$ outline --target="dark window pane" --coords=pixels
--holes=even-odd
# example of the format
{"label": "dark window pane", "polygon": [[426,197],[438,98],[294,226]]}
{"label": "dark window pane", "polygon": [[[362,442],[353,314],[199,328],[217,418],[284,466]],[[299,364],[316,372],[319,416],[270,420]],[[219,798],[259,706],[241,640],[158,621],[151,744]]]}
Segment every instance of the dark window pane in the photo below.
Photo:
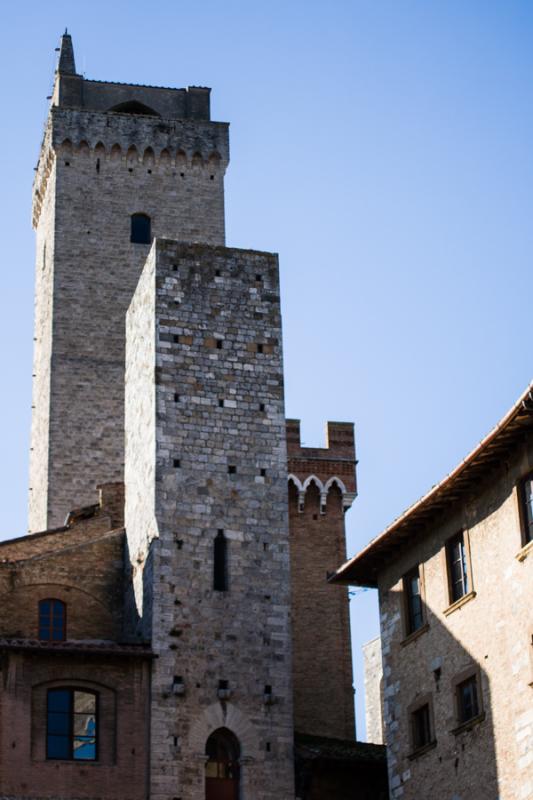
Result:
{"label": "dark window pane", "polygon": [[412,716],[413,728],[413,744],[415,749],[420,748],[430,743],[431,739],[429,705],[426,704],[414,712]]}
{"label": "dark window pane", "polygon": [[57,690],[48,690],[48,710],[56,712],[60,711],[63,712],[69,712],[71,708],[71,694],[69,690],[57,689]]}
{"label": "dark window pane", "polygon": [[466,549],[464,543],[464,536],[461,532],[447,543],[447,560],[450,584],[451,598],[453,603],[469,592],[466,556]]}
{"label": "dark window pane", "polygon": [[48,735],[47,740],[47,758],[52,759],[70,759],[70,741],[68,737],[64,737]]}
{"label": "dark window pane", "polygon": [[533,541],[533,477],[529,477],[523,484],[524,508],[525,536],[526,542]]}
{"label": "dark window pane", "polygon": [[479,715],[479,708],[477,688],[477,681],[476,676],[473,676],[457,686],[460,722],[465,722]]}
{"label": "dark window pane", "polygon": [[81,760],[96,760],[97,719],[96,715],[97,705],[97,697],[95,693],[68,689],[48,690],[47,735],[47,758],[57,758]]}
{"label": "dark window pane", "polygon": [[130,242],[135,243],[150,244],[151,240],[151,221],[149,216],[144,214],[135,214],[131,216],[131,233]]}
{"label": "dark window pane", "polygon": [[227,586],[227,541],[222,531],[219,531],[214,541],[214,589],[218,591],[226,591],[228,587]]}
{"label": "dark window pane", "polygon": [[419,567],[417,567],[404,577],[404,588],[406,595],[408,634],[412,633],[422,627],[423,623],[423,613]]}
{"label": "dark window pane", "polygon": [[62,601],[55,599],[46,599],[39,602],[39,638],[45,641],[62,641],[65,637],[65,605]]}
{"label": "dark window pane", "polygon": [[42,600],[39,605],[40,613],[41,615],[45,615],[49,616],[50,614],[50,601],[48,600]]}
{"label": "dark window pane", "polygon": [[67,736],[70,732],[70,715],[67,713],[57,713],[48,711],[48,733],[50,734]]}

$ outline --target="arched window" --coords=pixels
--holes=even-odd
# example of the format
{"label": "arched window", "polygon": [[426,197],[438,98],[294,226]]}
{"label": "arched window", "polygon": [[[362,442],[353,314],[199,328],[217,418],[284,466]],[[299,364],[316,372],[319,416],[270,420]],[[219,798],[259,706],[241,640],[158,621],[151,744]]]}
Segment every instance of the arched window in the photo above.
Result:
{"label": "arched window", "polygon": [[51,641],[56,642],[66,640],[66,605],[60,600],[53,598],[48,598],[39,601],[39,639],[45,641]]}
{"label": "arched window", "polygon": [[98,725],[98,697],[96,693],[85,689],[69,688],[54,688],[47,691],[47,734],[46,755],[47,759],[75,760],[80,761],[97,761]]}
{"label": "arched window", "polygon": [[227,591],[228,587],[227,562],[227,540],[224,534],[223,530],[219,530],[214,540],[214,581],[213,588],[217,591]]}
{"label": "arched window", "polygon": [[210,735],[206,744],[206,754],[207,758],[206,767],[206,800],[219,800],[223,798],[230,800],[239,800],[239,766],[240,748],[238,740],[228,728],[219,728]]}
{"label": "arched window", "polygon": [[131,216],[131,233],[130,240],[132,243],[151,244],[151,220],[149,216],[143,213],[136,213]]}

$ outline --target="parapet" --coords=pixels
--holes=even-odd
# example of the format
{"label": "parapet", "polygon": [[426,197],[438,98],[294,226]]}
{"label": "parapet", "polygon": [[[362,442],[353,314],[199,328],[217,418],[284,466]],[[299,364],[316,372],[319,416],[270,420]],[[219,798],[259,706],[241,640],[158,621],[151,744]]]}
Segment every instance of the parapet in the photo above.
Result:
{"label": "parapet", "polygon": [[289,481],[293,483],[298,491],[299,499],[299,508],[303,511],[306,491],[312,483],[318,488],[321,498],[321,508],[325,512],[327,494],[334,485],[341,491],[345,511],[350,507],[357,493],[356,476],[356,462],[354,428],[353,423],[343,422],[328,422],[326,430],[326,448],[303,447],[301,443],[300,420],[288,419],[286,423]]}
{"label": "parapet", "polygon": [[61,40],[55,85],[51,105],[63,108],[72,108],[98,112],[110,112],[161,117],[167,120],[186,119],[210,120],[210,89],[205,87],[171,88],[113,82],[89,80],[76,72],[73,46],[71,37],[66,31]]}

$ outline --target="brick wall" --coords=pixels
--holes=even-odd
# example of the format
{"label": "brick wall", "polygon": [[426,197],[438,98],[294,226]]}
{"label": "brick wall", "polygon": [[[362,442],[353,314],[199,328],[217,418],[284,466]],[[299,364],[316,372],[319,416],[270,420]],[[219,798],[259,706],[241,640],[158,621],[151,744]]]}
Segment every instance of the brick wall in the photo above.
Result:
{"label": "brick wall", "polygon": [[346,557],[344,514],[355,496],[355,453],[353,425],[345,423],[328,423],[328,448],[301,448],[298,420],[287,420],[288,469],[290,474],[289,497],[291,558],[291,583],[293,626],[293,675],[296,730],[302,733],[353,739],[355,731],[351,651],[347,589],[327,583],[327,578]]}

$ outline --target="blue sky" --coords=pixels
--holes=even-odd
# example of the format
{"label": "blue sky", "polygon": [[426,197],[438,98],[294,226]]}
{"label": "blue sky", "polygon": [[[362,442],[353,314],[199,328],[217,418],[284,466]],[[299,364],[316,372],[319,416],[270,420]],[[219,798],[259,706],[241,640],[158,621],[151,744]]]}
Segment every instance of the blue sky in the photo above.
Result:
{"label": "blue sky", "polygon": [[[3,83],[1,213],[4,220],[4,256],[0,282],[0,353],[3,389],[0,399],[2,539],[25,533],[30,412],[33,299],[33,236],[30,223],[31,185],[51,89],[58,37],[67,25],[73,36],[78,69],[91,78],[174,86],[211,85],[213,118],[231,122],[231,162],[226,181],[228,245],[278,251],[282,276],[287,415],[301,418],[305,444],[320,445],[326,419],[356,421],[359,496],[348,516],[349,553],[355,552],[456,464],[499,419],[533,377],[530,335],[533,174],[533,5],[526,1],[389,0],[306,2],[118,2],[64,2],[11,4],[2,11],[1,64]],[[364,733],[360,645],[378,633],[376,597],[368,591],[352,599],[359,734]]]}

